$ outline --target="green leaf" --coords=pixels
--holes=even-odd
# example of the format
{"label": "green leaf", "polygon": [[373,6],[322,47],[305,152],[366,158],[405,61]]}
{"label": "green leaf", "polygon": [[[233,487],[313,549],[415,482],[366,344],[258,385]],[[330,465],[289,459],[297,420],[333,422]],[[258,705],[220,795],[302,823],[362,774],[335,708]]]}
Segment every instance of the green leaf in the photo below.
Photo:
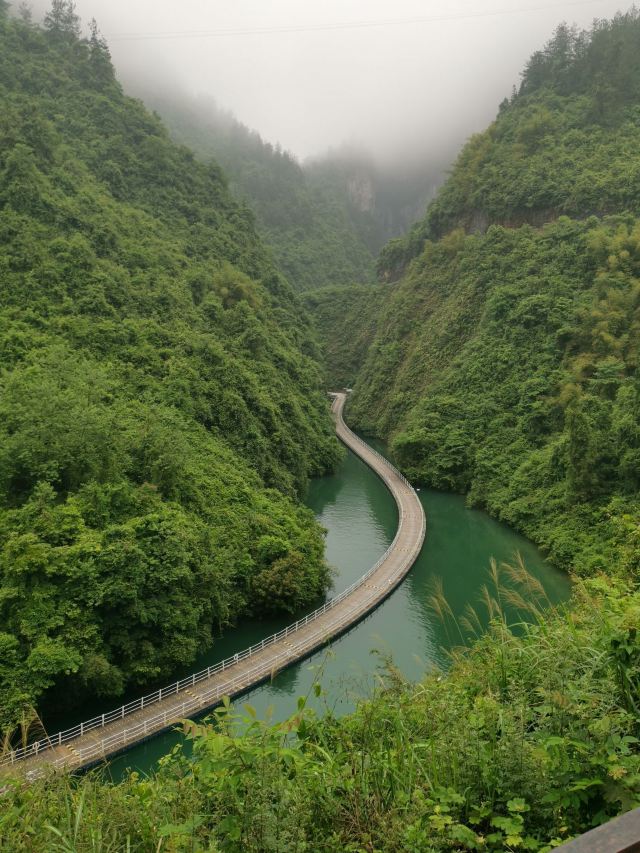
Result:
{"label": "green leaf", "polygon": [[521,813],[529,811],[530,809],[526,802],[523,798],[515,798],[507,802],[507,807],[510,812],[517,813]]}

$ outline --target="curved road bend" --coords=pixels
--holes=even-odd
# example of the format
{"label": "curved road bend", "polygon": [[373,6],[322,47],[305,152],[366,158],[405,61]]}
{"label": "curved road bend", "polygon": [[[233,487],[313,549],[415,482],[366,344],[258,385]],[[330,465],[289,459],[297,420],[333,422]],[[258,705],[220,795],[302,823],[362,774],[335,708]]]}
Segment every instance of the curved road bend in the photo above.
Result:
{"label": "curved road bend", "polygon": [[[15,756],[14,768],[29,772],[45,766],[80,768],[94,764],[183,720],[218,704],[223,696],[238,696],[289,665],[306,657],[354,625],[386,598],[404,578],[419,555],[424,540],[426,523],[423,508],[414,490],[392,465],[353,433],[344,422],[342,414],[347,394],[333,394],[332,410],[339,439],[381,477],[397,503],[399,515],[398,531],[392,544],[378,564],[330,607],[288,629],[287,634],[244,657],[242,653],[226,663],[226,668],[210,675],[205,671],[172,687],[128,705],[124,709],[104,715],[111,720],[101,724],[100,718],[82,726],[92,730],[62,736],[54,735],[42,741],[24,757]],[[11,766],[8,756],[0,760],[1,770]]]}

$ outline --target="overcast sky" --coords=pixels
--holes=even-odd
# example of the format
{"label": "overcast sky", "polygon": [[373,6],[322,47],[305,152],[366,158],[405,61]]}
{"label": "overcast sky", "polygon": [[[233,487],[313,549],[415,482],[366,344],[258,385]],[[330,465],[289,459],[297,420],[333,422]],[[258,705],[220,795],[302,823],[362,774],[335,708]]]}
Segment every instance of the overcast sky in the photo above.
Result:
{"label": "overcast sky", "polygon": [[[95,17],[109,44],[121,78],[145,78],[160,86],[171,80],[190,93],[210,95],[270,141],[277,141],[303,159],[345,142],[364,146],[380,157],[405,155],[407,151],[458,145],[471,133],[481,129],[495,116],[498,104],[519,80],[519,73],[530,54],[544,44],[562,19],[587,27],[595,17],[609,17],[629,5],[618,0],[578,0],[554,3],[547,0],[321,0],[172,0],[76,0],[77,11],[85,21]],[[44,0],[34,0],[35,13],[50,4]]]}

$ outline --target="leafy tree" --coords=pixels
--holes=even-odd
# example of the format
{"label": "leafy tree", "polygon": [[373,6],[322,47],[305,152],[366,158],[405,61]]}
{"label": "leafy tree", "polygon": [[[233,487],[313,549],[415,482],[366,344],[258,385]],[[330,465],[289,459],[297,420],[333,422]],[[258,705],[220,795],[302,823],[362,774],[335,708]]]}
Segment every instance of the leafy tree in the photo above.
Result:
{"label": "leafy tree", "polygon": [[[390,243],[378,261],[379,277],[394,284],[382,289],[380,302],[365,310],[354,300],[340,319],[331,318],[343,337],[340,348],[331,340],[327,347],[335,374],[347,373],[356,390],[350,404],[350,416],[357,426],[388,438],[401,463],[413,478],[439,488],[455,489],[536,540],[557,564],[584,575],[602,571],[637,574],[636,545],[630,518],[638,518],[636,407],[638,390],[640,277],[638,175],[640,76],[637,47],[640,30],[640,14],[633,10],[581,32],[562,24],[544,50],[535,53],[525,71],[520,92],[506,104],[488,130],[469,139],[449,179],[421,221],[405,238]],[[330,337],[331,321],[321,328]]]}
{"label": "leafy tree", "polygon": [[[467,650],[458,649],[448,672],[429,674],[417,684],[406,683],[390,668],[380,673],[378,690],[361,700],[353,713],[338,718],[329,707],[318,717],[301,697],[287,719],[277,723],[263,722],[249,704],[238,710],[227,704],[216,710],[212,723],[186,724],[188,751],[180,744],[161,760],[156,773],[142,779],[134,772],[115,786],[100,773],[36,779],[27,787],[21,779],[4,779],[2,826],[4,847],[18,853],[49,848],[52,837],[78,849],[89,848],[96,837],[110,838],[113,846],[126,846],[133,837],[144,851],[165,846],[259,852],[272,849],[312,848],[329,851],[370,848],[385,853],[400,851],[507,850],[547,851],[636,806],[640,799],[637,704],[640,694],[640,644],[636,627],[640,598],[632,585],[609,585],[602,580],[580,585],[580,609],[537,617],[513,630],[496,599],[509,594],[526,611],[535,594],[524,573],[520,586],[486,589],[494,617],[490,631]],[[0,634],[0,648],[11,653],[11,639]]]}
{"label": "leafy tree", "polygon": [[75,10],[75,3],[71,0],[52,0],[52,6],[45,16],[44,21],[44,27],[51,35],[59,39],[66,39],[70,40],[77,39],[80,34],[80,20]]}
{"label": "leafy tree", "polygon": [[[158,119],[124,94],[113,76],[107,47],[94,24],[88,40],[80,39],[73,3],[55,2],[44,29],[10,17],[0,29],[0,351],[0,699],[2,732],[21,719],[26,706],[35,705],[46,714],[96,695],[111,697],[184,668],[240,615],[290,611],[317,602],[329,585],[321,528],[298,500],[310,477],[328,470],[338,457],[310,321],[271,262],[246,207],[234,200],[217,165],[199,163],[189,151],[174,144]],[[264,591],[281,577],[287,584],[274,599]],[[271,538],[286,545],[276,553],[258,547]]]}
{"label": "leafy tree", "polygon": [[18,13],[22,21],[26,24],[30,24],[32,21],[33,13],[30,4],[27,2],[21,2],[18,7]]}
{"label": "leafy tree", "polygon": [[568,497],[570,502],[576,502],[587,501],[594,497],[594,491],[597,480],[597,464],[598,460],[595,452],[593,430],[588,414],[587,401],[580,400],[575,402],[566,410],[566,427],[568,439],[567,454],[567,468],[568,474],[567,481]]}
{"label": "leafy tree", "polygon": [[101,34],[98,28],[95,18],[90,21],[89,56],[89,63],[94,80],[99,83],[112,82],[114,78],[114,71],[111,61],[111,57],[107,42]]}

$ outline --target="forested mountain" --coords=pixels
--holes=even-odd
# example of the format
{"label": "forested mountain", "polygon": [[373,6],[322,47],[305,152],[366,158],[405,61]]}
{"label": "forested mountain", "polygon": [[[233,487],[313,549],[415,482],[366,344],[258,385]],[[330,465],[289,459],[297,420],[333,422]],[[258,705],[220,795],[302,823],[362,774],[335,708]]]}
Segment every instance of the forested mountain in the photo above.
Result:
{"label": "forested mountain", "polygon": [[[563,27],[526,68],[520,92],[502,105],[496,123],[466,146],[449,180],[418,226],[382,252],[379,284],[318,290],[304,296],[327,340],[327,363],[337,380],[356,383],[348,418],[389,439],[401,464],[414,480],[461,493],[540,541],[557,564],[579,573],[570,607],[549,611],[535,603],[543,591],[522,565],[495,567],[483,597],[491,627],[485,633],[473,607],[451,630],[474,644],[452,651],[450,668],[408,685],[392,664],[375,679],[380,688],[350,716],[337,718],[332,700],[320,718],[299,699],[291,718],[275,725],[223,706],[212,725],[188,723],[189,751],[176,747],[149,780],[134,772],[115,786],[99,775],[1,778],[0,850],[283,851],[531,851],[545,853],[640,803],[640,595],[638,591],[640,452],[640,213],[635,186],[640,163],[640,14],[634,11],[582,33]],[[187,658],[210,631],[246,608],[303,604],[327,581],[318,530],[287,494],[336,457],[322,405],[306,316],[271,266],[245,208],[231,199],[219,171],[172,144],[158,121],[121,94],[101,39],[79,40],[70,4],[56,1],[45,32],[0,17],[0,264],[0,501],[0,701],[4,721],[53,683],[109,693]],[[448,603],[436,591],[432,607],[446,619]],[[511,626],[508,605],[521,614]],[[518,582],[502,586],[501,572]]]}
{"label": "forested mountain", "polygon": [[389,240],[403,234],[422,217],[425,208],[433,196],[449,164],[448,155],[432,150],[427,139],[424,152],[417,156],[400,156],[392,162],[378,162],[364,150],[355,147],[344,146],[305,163],[305,172],[310,183],[329,192],[345,206],[355,229],[364,243],[376,257]]}
{"label": "forested mountain", "polygon": [[488,131],[473,138],[461,156],[453,176],[428,214],[430,236],[442,235],[457,225],[483,231],[489,223],[517,225],[525,221],[537,225],[563,214],[580,219],[592,214],[599,216],[626,211],[640,214],[640,177],[635,163],[640,121],[640,63],[638,27],[634,11],[612,23],[601,21],[589,33],[561,25],[545,49],[534,54],[524,71],[520,94],[502,103],[499,119]]}
{"label": "forested mountain", "polygon": [[374,280],[375,257],[387,241],[405,232],[421,215],[447,164],[440,162],[403,163],[393,167],[379,165],[363,150],[342,148],[301,164],[288,152],[267,142],[209,99],[160,92],[147,85],[140,89],[140,95],[166,122],[174,138],[194,150],[203,161],[214,158],[229,176],[232,191],[247,202],[255,213],[261,234],[272,250],[277,265],[295,290],[304,291],[329,286],[369,283]]}
{"label": "forested mountain", "polygon": [[380,311],[386,295],[386,287],[375,284],[338,287],[328,287],[312,290],[303,295],[304,303],[313,318],[321,345],[323,362],[332,388],[351,387],[356,381],[376,330]]}
{"label": "forested mountain", "polygon": [[190,147],[205,162],[213,158],[221,165],[230,179],[232,192],[247,202],[255,213],[261,234],[272,250],[275,262],[295,290],[301,291],[329,285],[370,282],[374,276],[374,252],[354,225],[344,198],[331,186],[310,179],[303,167],[289,153],[262,140],[259,134],[250,130],[210,100],[169,97],[155,91],[142,91],[143,99],[161,115],[176,140]]}
{"label": "forested mountain", "polygon": [[[382,281],[379,305],[372,301],[367,310],[356,292],[350,325],[363,331],[350,335],[362,351],[370,344],[356,384],[349,417],[360,427],[391,438],[396,458],[413,478],[438,488],[467,492],[471,503],[486,508],[542,544],[555,563],[583,574],[636,572],[640,555],[637,531],[640,479],[640,385],[637,373],[640,333],[640,18],[635,10],[583,33],[561,26],[545,49],[533,57],[525,70],[520,91],[501,106],[499,116],[486,132],[471,139],[426,217],[405,239],[392,242],[380,256],[379,270]],[[334,321],[331,303],[324,303],[323,323],[328,331]],[[336,309],[343,324],[348,291]],[[355,356],[347,345],[346,362]]]}
{"label": "forested mountain", "polygon": [[46,701],[77,700],[85,693],[115,697],[127,684],[144,684],[190,662],[220,628],[246,612],[292,611],[315,600],[329,584],[321,530],[295,499],[308,477],[325,471],[338,456],[307,317],[256,235],[252,214],[231,196],[218,165],[199,163],[190,151],[173,143],[160,121],[124,93],[114,76],[108,49],[94,26],[89,40],[82,38],[72,3],[56,1],[42,28],[0,13],[0,724],[3,729],[48,691]]}

